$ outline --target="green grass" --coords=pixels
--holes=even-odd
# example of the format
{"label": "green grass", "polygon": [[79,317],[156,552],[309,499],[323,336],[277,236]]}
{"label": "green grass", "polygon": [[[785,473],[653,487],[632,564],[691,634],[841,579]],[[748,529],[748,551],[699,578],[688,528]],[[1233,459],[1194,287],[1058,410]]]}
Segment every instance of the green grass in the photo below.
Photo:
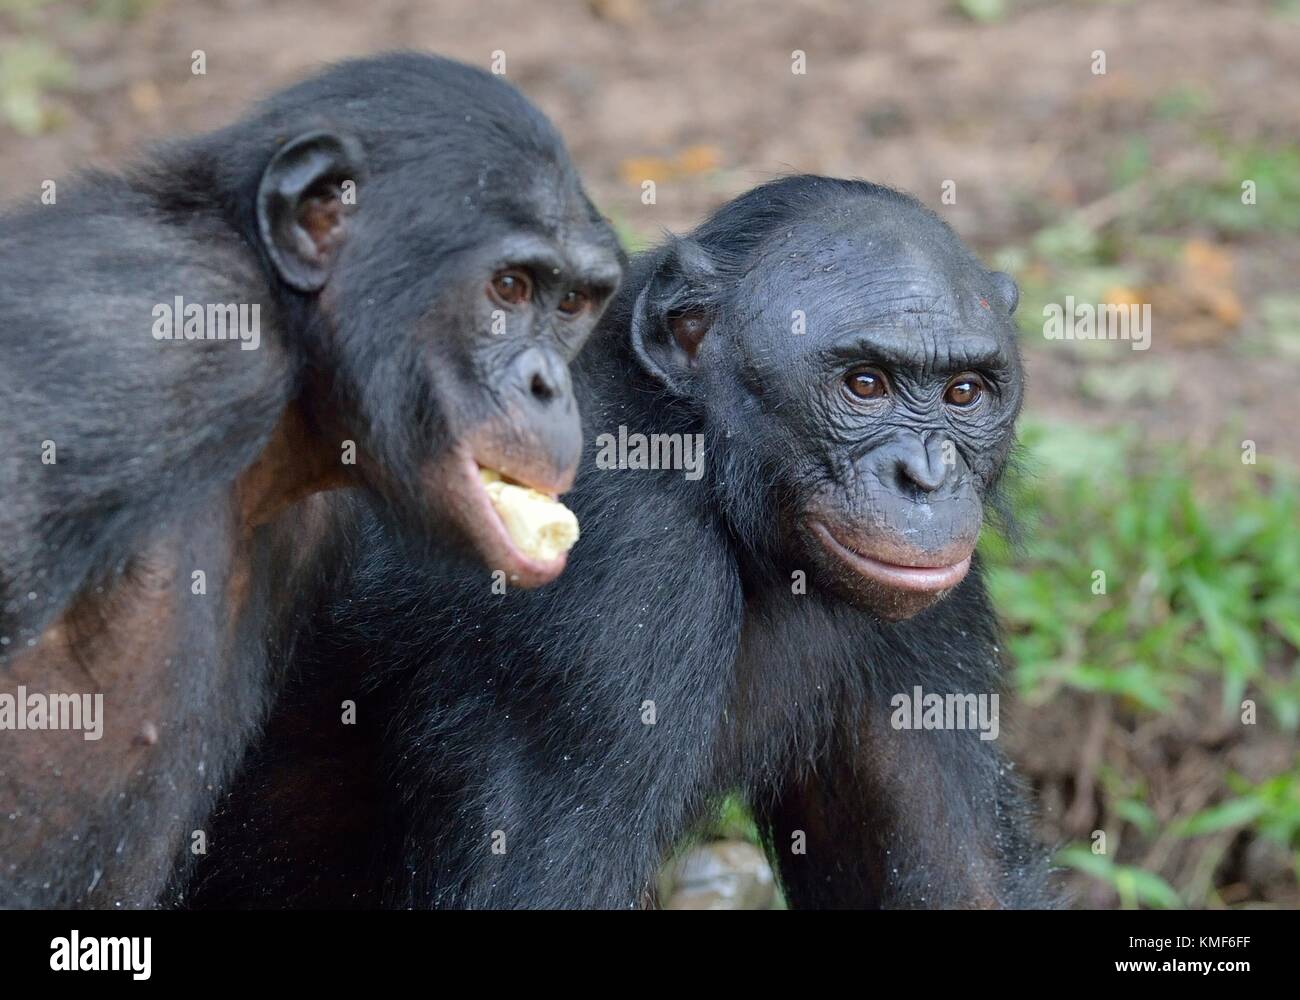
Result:
{"label": "green grass", "polygon": [[[1027,703],[1043,705],[1068,688],[1114,699],[1121,712],[1136,716],[1197,710],[1189,697],[1211,687],[1225,719],[1240,719],[1246,699],[1256,704],[1257,724],[1292,734],[1300,723],[1300,493],[1295,476],[1265,466],[1242,465],[1236,443],[1228,440],[1211,455],[1142,448],[1133,434],[1034,424],[1024,432],[1027,474],[1012,489],[1020,517],[1030,520],[1027,543],[1018,550],[993,531],[982,542],[993,600],[1007,626],[1016,689]],[[1293,769],[1255,783],[1230,775],[1221,798],[1201,811],[1161,824],[1145,802],[1145,781],[1141,773],[1117,774],[1103,768],[1100,788],[1113,837],[1115,821],[1130,824],[1141,839],[1202,837],[1243,829],[1277,842],[1291,853],[1300,880],[1300,755]],[[1214,887],[1207,884],[1196,898],[1181,894],[1157,875],[1093,853],[1089,844],[1074,844],[1059,854],[1059,862],[1111,885],[1124,906],[1168,907],[1215,904]],[[1098,570],[1105,573],[1105,593],[1094,593]]]}
{"label": "green grass", "polygon": [[[1300,499],[1294,478],[1241,463],[1235,443],[1225,441],[1216,458],[1190,463],[1186,453],[1138,451],[1122,432],[1039,425],[1025,432],[1028,475],[1015,487],[1021,515],[1038,517],[1025,550],[1015,554],[995,532],[984,541],[993,598],[1011,631],[1010,648],[1017,661],[1016,683],[1023,698],[1040,703],[1063,687],[1115,695],[1143,710],[1168,711],[1197,678],[1212,677],[1221,685],[1223,712],[1236,713],[1249,688],[1283,728],[1295,729],[1300,722]],[[1105,574],[1105,594],[1093,594],[1096,571]]]}

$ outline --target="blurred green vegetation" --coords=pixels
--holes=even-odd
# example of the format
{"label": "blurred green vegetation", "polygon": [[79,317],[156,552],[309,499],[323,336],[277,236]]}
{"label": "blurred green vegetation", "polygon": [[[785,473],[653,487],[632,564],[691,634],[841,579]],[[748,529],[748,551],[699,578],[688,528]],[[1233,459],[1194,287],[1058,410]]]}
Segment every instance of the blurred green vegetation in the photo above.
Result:
{"label": "blurred green vegetation", "polygon": [[[1022,554],[1014,555],[996,532],[986,535],[985,549],[995,602],[1011,626],[1021,694],[1040,701],[1062,686],[1118,695],[1147,710],[1168,711],[1193,672],[1209,672],[1222,680],[1224,711],[1236,710],[1248,686],[1255,685],[1281,725],[1294,730],[1300,721],[1300,663],[1300,501],[1294,477],[1241,463],[1241,449],[1226,441],[1217,456],[1189,456],[1180,449],[1140,450],[1131,432],[1121,428],[1100,431],[1064,425],[1030,424],[1022,434],[1030,474],[1015,485],[1019,518],[1039,517]],[[1268,675],[1264,665],[1283,662],[1294,668],[1282,677]],[[1093,595],[1093,571],[1105,572],[1105,595]]]}
{"label": "blurred green vegetation", "polygon": [[93,0],[81,3],[69,3],[58,0],[0,0],[0,27],[8,27],[13,38],[0,46],[0,122],[6,123],[22,136],[31,136],[58,129],[66,119],[51,97],[72,87],[76,80],[75,61],[62,43],[54,41],[55,37],[63,38],[67,32],[50,30],[52,22],[74,33],[80,24],[105,20],[121,24],[134,20],[162,0]]}
{"label": "blurred green vegetation", "polygon": [[636,226],[618,213],[610,213],[606,217],[614,229],[621,243],[629,255],[640,253],[653,247],[657,241],[654,234]]}
{"label": "blurred green vegetation", "polygon": [[57,126],[61,118],[46,98],[47,92],[69,86],[75,77],[72,64],[55,49],[41,41],[24,39],[0,47],[0,115],[21,135],[35,135]]}
{"label": "blurred green vegetation", "polygon": [[[1027,704],[1042,705],[1067,688],[1113,698],[1121,711],[1136,716],[1186,712],[1206,685],[1216,688],[1222,720],[1240,720],[1244,700],[1258,702],[1257,726],[1292,735],[1300,724],[1300,491],[1295,474],[1265,465],[1243,465],[1239,443],[1227,441],[1216,452],[1190,456],[1183,449],[1146,447],[1123,428],[1099,432],[1060,424],[1029,424],[1023,432],[1026,474],[1017,477],[1011,491],[1018,519],[1032,519],[1024,545],[1015,548],[998,531],[987,532],[982,544],[991,594],[1007,626],[1015,687]],[[1196,838],[1227,830],[1248,830],[1290,851],[1300,880],[1300,762],[1290,770],[1253,784],[1229,775],[1227,797],[1162,829],[1144,800],[1144,777],[1139,773],[1102,775],[1103,813],[1133,824],[1144,837]],[[1061,852],[1060,862],[1112,884],[1124,905],[1165,906],[1213,904],[1211,885],[1202,898],[1184,898],[1155,874],[1118,863],[1080,843]]]}
{"label": "blurred green vegetation", "polygon": [[[1066,291],[1079,302],[1099,302],[1118,289],[1140,289],[1169,271],[1185,248],[1189,232],[1224,242],[1253,234],[1300,234],[1300,144],[1232,144],[1220,139],[1207,140],[1204,151],[1212,151],[1216,168],[1210,173],[1164,175],[1152,164],[1146,140],[1132,139],[1113,166],[1114,187],[1104,199],[1048,222],[1023,242],[1007,246],[995,255],[996,266],[1017,275],[1022,285],[1022,306],[1017,315],[1024,332],[1042,335],[1043,305],[1061,300]],[[1293,321],[1300,310],[1300,295],[1274,292],[1261,306],[1261,318],[1279,325]],[[1243,203],[1242,182],[1254,183],[1254,204]]]}
{"label": "blurred green vegetation", "polygon": [[[1142,184],[1150,189],[1138,214],[1123,221],[1131,228],[1167,229],[1191,223],[1229,235],[1260,230],[1294,230],[1300,227],[1300,146],[1289,143],[1256,141],[1235,142],[1210,129],[1201,135],[1202,145],[1211,152],[1217,165],[1213,174],[1185,179],[1174,174],[1161,182],[1159,172],[1154,170],[1149,142],[1144,137],[1131,137],[1113,169],[1117,186]],[[1156,113],[1198,115],[1199,91],[1185,89],[1167,94]],[[1254,204],[1242,202],[1243,183],[1254,183]]]}

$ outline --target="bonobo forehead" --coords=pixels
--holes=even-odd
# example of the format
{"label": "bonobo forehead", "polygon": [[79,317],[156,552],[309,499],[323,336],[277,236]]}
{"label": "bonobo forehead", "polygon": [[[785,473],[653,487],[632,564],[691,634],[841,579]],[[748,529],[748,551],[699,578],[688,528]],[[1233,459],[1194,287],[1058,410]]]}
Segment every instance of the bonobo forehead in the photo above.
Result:
{"label": "bonobo forehead", "polygon": [[491,156],[467,157],[459,163],[442,168],[436,161],[407,163],[398,171],[372,183],[383,183],[406,196],[397,198],[408,222],[431,216],[472,229],[488,224],[516,230],[523,228],[558,236],[574,224],[590,225],[592,212],[575,170],[565,158],[531,162],[526,148],[501,147]]}
{"label": "bonobo forehead", "polygon": [[[1005,304],[999,302],[993,278],[947,226],[922,207],[906,203],[861,199],[778,230],[758,252],[734,292],[743,332],[741,348],[771,358],[777,341],[784,346],[781,355],[827,350],[867,339],[885,362],[927,368],[984,359],[1007,349],[1015,331]],[[802,316],[804,336],[790,336]]]}
{"label": "bonobo forehead", "polygon": [[482,206],[493,214],[497,221],[517,230],[532,231],[555,239],[566,240],[572,237],[597,239],[604,250],[614,251],[618,245],[612,229],[594,208],[582,188],[576,171],[565,161],[530,171],[526,176],[502,177],[499,186],[482,192]]}
{"label": "bonobo forehead", "polygon": [[361,192],[370,213],[361,213],[360,222],[373,237],[367,243],[367,257],[373,268],[407,272],[417,269],[421,280],[455,280],[458,274],[476,274],[513,266],[560,276],[555,279],[601,287],[617,284],[621,271],[621,253],[615,233],[588,200],[577,174],[561,150],[530,160],[528,147],[497,144],[497,156],[466,157],[460,163],[440,171],[436,163],[409,161],[396,174],[374,176],[369,191]]}

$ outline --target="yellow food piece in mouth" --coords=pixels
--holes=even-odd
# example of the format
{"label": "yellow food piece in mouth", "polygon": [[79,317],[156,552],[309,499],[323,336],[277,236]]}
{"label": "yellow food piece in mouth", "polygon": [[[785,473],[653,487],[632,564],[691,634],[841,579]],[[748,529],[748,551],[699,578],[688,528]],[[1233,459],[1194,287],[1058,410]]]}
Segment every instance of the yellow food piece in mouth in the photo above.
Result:
{"label": "yellow food piece in mouth", "polygon": [[531,558],[544,562],[550,562],[569,550],[579,538],[579,527],[575,515],[561,503],[533,489],[504,481],[498,472],[480,467],[479,473],[489,500],[505,526],[511,538],[520,551]]}

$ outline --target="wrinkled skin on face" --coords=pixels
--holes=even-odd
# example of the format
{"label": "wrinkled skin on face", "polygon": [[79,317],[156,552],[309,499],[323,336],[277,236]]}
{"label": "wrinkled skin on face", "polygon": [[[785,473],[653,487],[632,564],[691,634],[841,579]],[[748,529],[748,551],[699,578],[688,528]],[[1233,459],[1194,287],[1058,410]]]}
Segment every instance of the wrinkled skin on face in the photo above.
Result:
{"label": "wrinkled skin on face", "polygon": [[[492,161],[413,158],[386,172],[371,169],[354,208],[339,205],[339,180],[357,172],[345,156],[330,148],[285,232],[278,258],[301,268],[305,245],[309,265],[321,261],[319,369],[336,372],[332,411],[314,415],[340,439],[357,438],[357,466],[362,478],[416,534],[448,525],[490,570],[501,570],[518,586],[540,586],[563,571],[565,557],[540,562],[519,550],[489,502],[478,476],[481,467],[553,497],[570,487],[581,452],[581,427],[568,369],[620,281],[624,256],[611,229],[585,196],[575,172],[556,146],[549,157],[529,162],[512,146]],[[283,171],[296,183],[301,172],[296,163]]]}
{"label": "wrinkled skin on face", "polygon": [[[931,605],[964,579],[979,535],[984,499],[1007,460],[1022,394],[1022,375],[1012,318],[1018,294],[1010,277],[984,269],[946,226],[918,204],[860,199],[785,229],[765,241],[733,284],[715,274],[695,280],[722,286],[708,331],[691,362],[699,393],[714,413],[744,413],[721,429],[729,445],[779,473],[777,507],[783,560],[793,568],[810,567],[810,579],[885,620],[906,619]],[[691,325],[678,316],[679,331]]]}
{"label": "wrinkled skin on face", "polygon": [[503,568],[513,583],[533,587],[554,578],[564,568],[565,556],[542,562],[519,551],[488,502],[478,475],[480,467],[554,497],[571,487],[582,449],[581,426],[568,366],[586,340],[619,281],[621,270],[617,247],[602,223],[575,227],[553,240],[532,234],[508,233],[476,254],[468,254],[451,279],[456,294],[440,296],[438,312],[427,320],[431,329],[457,330],[445,343],[431,372],[438,415],[449,444],[426,468],[430,492],[490,568]]}

